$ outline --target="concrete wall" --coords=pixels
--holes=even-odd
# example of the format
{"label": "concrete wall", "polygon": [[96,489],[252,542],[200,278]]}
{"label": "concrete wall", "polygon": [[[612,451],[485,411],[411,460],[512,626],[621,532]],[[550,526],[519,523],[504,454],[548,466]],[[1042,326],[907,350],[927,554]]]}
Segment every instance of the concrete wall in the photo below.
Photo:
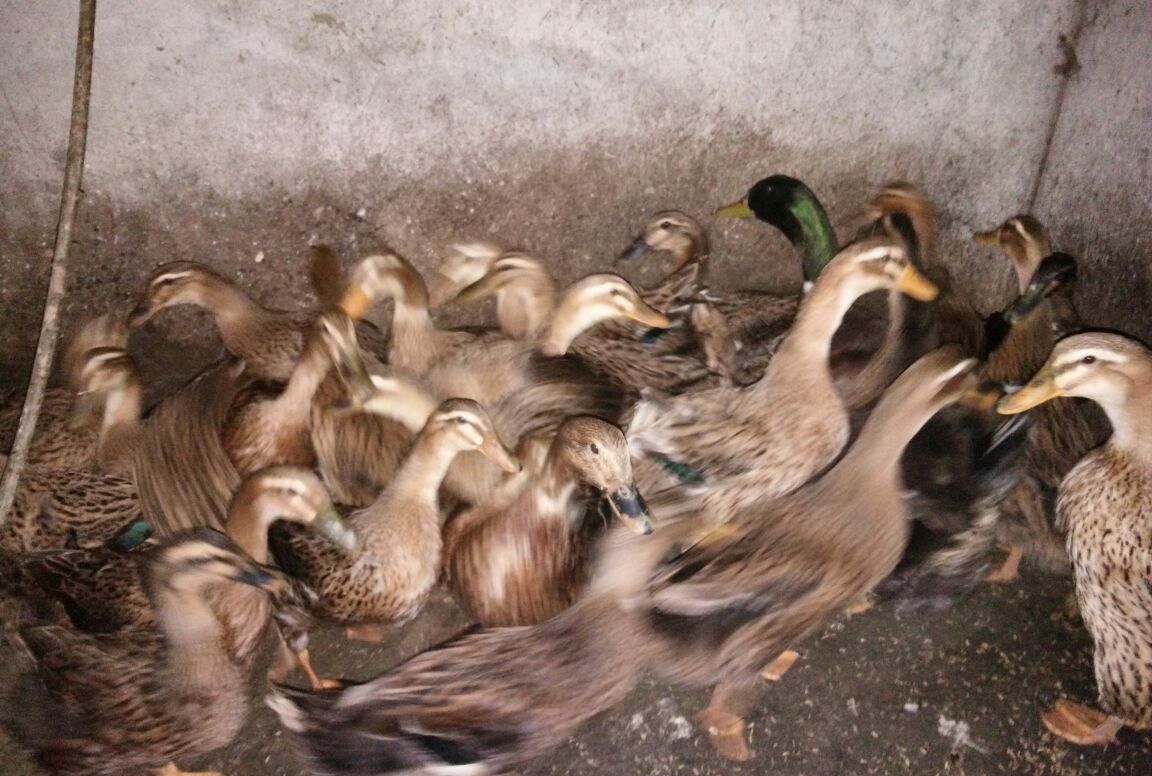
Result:
{"label": "concrete wall", "polygon": [[1076,48],[1080,70],[1069,80],[1040,184],[1035,208],[1038,215],[1051,224],[1055,245],[1081,258],[1080,287],[1082,307],[1092,323],[1132,331],[1152,342],[1152,4],[1143,0],[1085,4],[1083,26]]}
{"label": "concrete wall", "polygon": [[[654,209],[676,206],[705,217],[766,173],[789,172],[810,181],[843,226],[874,187],[896,177],[921,184],[940,208],[946,246],[965,285],[988,308],[1010,288],[1007,268],[968,246],[967,235],[1027,207],[1039,185],[1038,209],[1069,248],[1085,251],[1087,296],[1105,322],[1123,323],[1132,301],[1101,273],[1137,266],[1147,292],[1149,74],[1147,45],[1152,7],[1140,2],[1019,4],[982,0],[914,4],[892,0],[847,3],[644,1],[617,4],[511,0],[423,2],[100,0],[88,165],[70,317],[127,299],[153,264],[176,258],[202,259],[222,267],[274,305],[306,301],[302,270],[309,240],[331,241],[350,258],[385,242],[428,267],[446,241],[486,237],[539,252],[567,278],[604,265]],[[76,3],[59,0],[8,0],[0,11],[0,161],[5,171],[0,218],[0,304],[6,312],[0,362],[25,363],[31,356],[51,245],[69,109]],[[758,223],[715,224],[716,284],[790,288],[799,278],[780,238]],[[1066,58],[1058,36],[1078,39],[1079,72],[1067,79],[1055,70]]]}

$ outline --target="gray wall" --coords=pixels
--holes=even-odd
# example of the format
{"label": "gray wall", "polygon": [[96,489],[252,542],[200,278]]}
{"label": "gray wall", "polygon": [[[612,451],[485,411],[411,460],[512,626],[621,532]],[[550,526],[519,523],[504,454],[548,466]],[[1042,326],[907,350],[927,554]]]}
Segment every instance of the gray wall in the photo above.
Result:
{"label": "gray wall", "polygon": [[[128,298],[154,264],[179,257],[206,260],[237,276],[267,302],[286,306],[307,300],[303,271],[309,240],[331,241],[350,259],[385,242],[428,267],[448,240],[486,237],[539,252],[568,277],[604,265],[653,209],[674,206],[705,216],[768,172],[790,172],[811,182],[844,228],[875,186],[897,177],[922,185],[940,209],[946,253],[955,260],[962,283],[988,309],[1009,291],[1008,269],[967,244],[969,232],[1031,207],[1052,225],[1061,247],[1084,254],[1084,298],[1094,319],[1150,335],[1147,307],[1152,8],[1147,2],[942,2],[691,2],[567,3],[545,0],[349,2],[100,0],[93,109],[70,319]],[[0,225],[0,303],[5,311],[0,361],[22,364],[30,360],[51,247],[69,109],[76,3],[59,0],[8,0],[0,11],[0,158],[4,171]],[[758,223],[715,224],[716,284],[788,288],[799,279],[780,238]],[[1059,35],[1071,36],[1081,70],[1065,78]],[[179,341],[189,327],[168,327]]]}

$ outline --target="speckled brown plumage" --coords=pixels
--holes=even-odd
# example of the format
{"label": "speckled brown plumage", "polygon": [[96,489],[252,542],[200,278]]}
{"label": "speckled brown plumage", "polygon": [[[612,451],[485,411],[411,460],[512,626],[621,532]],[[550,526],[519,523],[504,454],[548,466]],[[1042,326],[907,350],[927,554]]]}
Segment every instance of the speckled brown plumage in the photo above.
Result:
{"label": "speckled brown plumage", "polygon": [[628,448],[620,429],[596,418],[575,417],[565,422],[549,444],[533,439],[518,449],[525,471],[516,476],[522,482],[505,484],[492,503],[482,504],[457,514],[445,529],[445,573],[454,592],[466,610],[484,626],[532,625],[550,618],[577,601],[587,583],[595,540],[609,527],[610,512],[598,510],[598,494],[633,488]]}
{"label": "speckled brown plumage", "polygon": [[316,613],[323,618],[349,624],[389,622],[411,618],[423,605],[440,574],[442,542],[439,488],[454,457],[463,450],[476,449],[489,444],[499,444],[486,413],[474,402],[467,400],[448,400],[432,415],[390,485],[369,506],[350,515],[348,521],[363,541],[362,550],[348,555],[289,526],[278,527],[270,535],[272,550],[279,564],[292,575],[305,581],[317,594]]}
{"label": "speckled brown plumage", "polygon": [[1131,723],[1152,724],[1152,465],[1129,452],[1108,445],[1090,454],[1073,469],[1060,487],[1059,516],[1067,535],[1067,547],[1075,572],[1076,589],[1082,617],[1095,643],[1095,673],[1100,705],[1107,711]]}
{"label": "speckled brown plumage", "polygon": [[13,551],[25,551],[72,547],[99,547],[127,524],[144,518],[134,482],[128,479],[92,471],[88,468],[74,469],[57,469],[34,466],[24,469],[12,511],[0,532],[0,546]]}
{"label": "speckled brown plumage", "polygon": [[56,626],[35,626],[7,634],[24,673],[20,700],[41,711],[16,717],[16,731],[47,769],[63,776],[118,776],[158,769],[171,760],[206,752],[228,743],[240,729],[248,715],[247,667],[226,652],[218,623],[202,598],[202,584],[243,574],[261,573],[254,564],[238,555],[224,537],[206,539],[199,533],[178,539],[156,554],[148,566],[149,592],[162,627],[107,635],[95,635]]}

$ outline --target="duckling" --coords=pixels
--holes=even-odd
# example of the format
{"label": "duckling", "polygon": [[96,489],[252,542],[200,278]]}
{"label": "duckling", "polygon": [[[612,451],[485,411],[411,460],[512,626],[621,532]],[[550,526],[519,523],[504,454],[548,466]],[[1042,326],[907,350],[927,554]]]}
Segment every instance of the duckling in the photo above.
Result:
{"label": "duckling", "polygon": [[350,628],[350,635],[377,640],[380,632],[372,625],[411,618],[421,609],[440,572],[442,544],[439,487],[455,455],[466,450],[478,450],[506,471],[518,471],[518,464],[499,440],[485,411],[472,400],[452,399],[442,403],[428,421],[391,483],[371,506],[353,513],[347,521],[363,541],[362,549],[349,558],[287,526],[279,527],[271,535],[273,553],[281,566],[315,590],[319,597],[314,611],[323,618],[366,628]]}
{"label": "duckling", "polygon": [[1061,339],[1046,362],[1023,389],[1001,400],[997,408],[1004,414],[1022,412],[1059,396],[1082,397],[1100,404],[1114,429],[1108,441],[1082,458],[1061,482],[1057,505],[1058,519],[1066,532],[1081,614],[1094,643],[1095,674],[1102,712],[1062,699],[1043,719],[1051,732],[1077,744],[1108,744],[1122,726],[1145,727],[1152,723],[1152,561],[1147,540],[1152,527],[1152,362],[1152,352],[1142,344],[1121,334],[1086,332]]}
{"label": "duckling", "polygon": [[274,464],[309,466],[315,462],[313,442],[313,401],[334,362],[342,369],[366,369],[360,354],[352,321],[341,311],[334,309],[317,317],[291,378],[279,394],[245,402],[233,410],[224,428],[223,442],[230,458],[241,475],[248,474]]}
{"label": "duckling", "polygon": [[699,717],[720,754],[733,760],[748,759],[742,724],[759,691],[759,671],[764,665],[861,599],[896,566],[909,535],[908,511],[901,493],[900,458],[905,445],[934,412],[956,400],[974,383],[971,373],[975,361],[959,359],[956,349],[946,348],[929,353],[906,370],[885,393],[852,446],[832,468],[786,497],[745,504],[716,526],[714,516],[692,517],[660,529],[649,546],[623,537],[621,546],[606,552],[602,562],[612,578],[593,583],[618,585],[626,605],[644,622],[646,647],[656,671],[682,683],[716,686],[710,705]]}
{"label": "duckling", "polygon": [[715,496],[728,503],[720,512],[735,511],[750,503],[790,492],[833,460],[849,438],[848,413],[831,380],[828,348],[845,312],[859,296],[881,288],[897,288],[923,299],[931,299],[937,290],[909,264],[902,250],[882,241],[866,241],[848,247],[828,264],[805,299],[795,322],[761,380],[746,388],[722,387],[662,399],[650,398],[638,403],[627,433],[637,468],[637,479],[642,491],[651,495],[669,488],[717,490]]}
{"label": "duckling", "polygon": [[621,430],[601,419],[584,416],[567,419],[547,446],[540,440],[528,440],[533,447],[538,444],[547,451],[537,467],[520,475],[519,487],[510,486],[492,503],[482,503],[455,516],[445,530],[445,569],[453,591],[469,613],[487,627],[540,623],[572,605],[583,591],[590,570],[589,557],[597,537],[607,526],[581,486],[589,486],[605,496],[612,513],[625,525],[640,533],[649,534],[654,529],[644,501],[633,484],[627,443]]}
{"label": "duckling", "polygon": [[[508,773],[563,741],[582,723],[628,696],[645,667],[700,685],[722,679],[728,687],[755,676],[765,659],[820,627],[896,563],[907,531],[899,495],[898,456],[903,443],[932,410],[963,392],[971,364],[939,352],[913,367],[894,385],[852,450],[834,470],[787,499],[766,503],[724,526],[693,518],[662,526],[651,538],[610,531],[587,594],[577,604],[540,625],[478,630],[436,647],[363,684],[324,694],[278,688],[267,698],[297,750],[317,773],[432,774],[454,769],[479,773]],[[705,723],[710,727],[736,722],[742,730],[741,708],[715,703]]]}
{"label": "duckling", "polygon": [[228,538],[206,528],[172,538],[150,555],[144,581],[158,621],[158,628],[109,635],[90,634],[59,626],[26,627],[6,633],[23,673],[20,689],[20,708],[35,710],[13,720],[18,737],[35,752],[41,765],[55,774],[119,774],[153,772],[180,773],[164,763],[205,753],[231,742],[249,715],[247,667],[227,652],[222,628],[206,598],[206,591],[214,585],[243,583],[274,591],[284,586],[282,576],[249,560]]}

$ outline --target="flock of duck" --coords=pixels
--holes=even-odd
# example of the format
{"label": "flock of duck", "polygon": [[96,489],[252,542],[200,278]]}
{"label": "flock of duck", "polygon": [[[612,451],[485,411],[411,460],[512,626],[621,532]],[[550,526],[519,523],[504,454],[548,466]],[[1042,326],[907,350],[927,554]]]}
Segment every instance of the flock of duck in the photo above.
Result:
{"label": "flock of duck", "polygon": [[[720,293],[707,287],[708,243],[700,223],[680,211],[658,212],[618,261],[665,261],[663,282],[644,292],[610,271],[559,288],[544,261],[482,243],[457,245],[429,279],[392,252],[365,258],[345,276],[332,251],[314,250],[315,311],[267,310],[207,265],[176,261],[156,268],[131,315],[102,315],[76,333],[60,366],[68,387],[49,391],[13,511],[1,529],[0,581],[19,604],[21,624],[4,627],[20,703],[8,703],[14,734],[55,774],[179,773],[174,762],[223,746],[237,735],[249,714],[249,682],[267,630],[279,643],[268,702],[308,767],[322,774],[505,773],[563,740],[584,721],[623,699],[645,672],[714,693],[697,719],[720,756],[746,760],[745,721],[764,686],[795,661],[794,646],[841,615],[884,600],[906,612],[944,608],[988,579],[1011,581],[1022,556],[1074,573],[1081,615],[1093,638],[1100,709],[1061,699],[1043,718],[1050,730],[1076,743],[1107,743],[1121,727],[1152,724],[1152,351],[1120,333],[1088,331],[1070,299],[1077,263],[1052,249],[1043,225],[1024,214],[974,238],[990,250],[987,272],[1015,272],[1019,295],[987,320],[948,282],[930,205],[913,186],[890,184],[866,204],[860,233],[842,247],[816,195],[801,182],[778,174],[760,181],[718,216],[753,216],[782,230],[798,252],[806,283],[796,294]],[[339,623],[350,637],[379,641],[386,625],[412,618],[441,583],[480,626],[361,684],[323,678],[309,655],[308,632],[318,622]],[[209,312],[229,355],[147,409],[128,333],[174,305],[195,305]],[[499,328],[439,329],[432,310],[494,297]],[[12,437],[20,405],[12,400],[0,416],[0,438]],[[311,688],[285,684],[299,667]]]}

